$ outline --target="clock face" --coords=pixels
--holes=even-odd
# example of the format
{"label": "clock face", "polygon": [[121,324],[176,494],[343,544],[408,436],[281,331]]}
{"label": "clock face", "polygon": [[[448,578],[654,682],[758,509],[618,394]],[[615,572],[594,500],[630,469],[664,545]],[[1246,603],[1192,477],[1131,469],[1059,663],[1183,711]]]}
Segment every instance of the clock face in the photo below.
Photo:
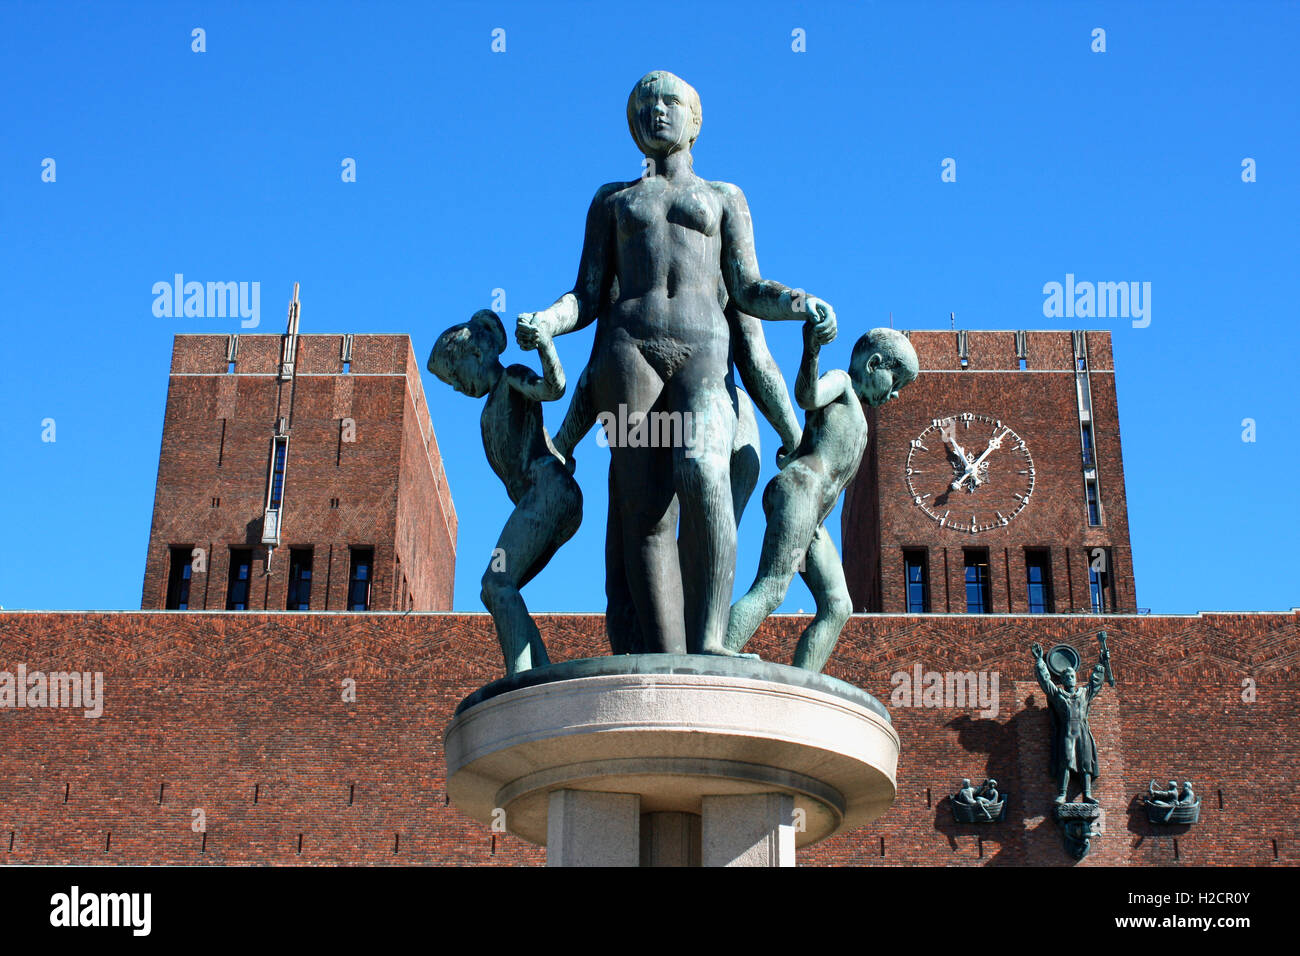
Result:
{"label": "clock face", "polygon": [[988,415],[964,412],[935,420],[911,443],[906,462],[905,483],[914,504],[942,527],[973,534],[1006,526],[1028,506],[1035,484],[1035,466],[1024,439],[1002,421]]}

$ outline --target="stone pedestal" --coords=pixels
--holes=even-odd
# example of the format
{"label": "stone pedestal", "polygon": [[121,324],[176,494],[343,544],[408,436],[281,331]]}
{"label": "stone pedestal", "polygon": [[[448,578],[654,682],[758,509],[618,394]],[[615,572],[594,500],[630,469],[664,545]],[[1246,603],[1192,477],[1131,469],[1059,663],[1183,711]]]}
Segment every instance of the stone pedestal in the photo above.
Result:
{"label": "stone pedestal", "polygon": [[877,818],[894,802],[899,742],[884,708],[871,695],[835,679],[778,664],[742,659],[676,655],[623,655],[554,664],[489,684],[462,702],[444,737],[451,804],[481,823],[503,820],[508,831],[547,848],[551,865],[793,865],[795,850]]}

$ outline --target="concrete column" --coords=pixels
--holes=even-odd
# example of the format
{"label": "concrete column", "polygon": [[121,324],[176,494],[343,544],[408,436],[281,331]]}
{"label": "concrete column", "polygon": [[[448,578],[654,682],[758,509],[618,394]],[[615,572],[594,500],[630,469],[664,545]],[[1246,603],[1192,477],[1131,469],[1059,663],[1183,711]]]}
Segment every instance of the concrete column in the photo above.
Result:
{"label": "concrete column", "polygon": [[636,794],[596,792],[564,789],[550,792],[547,822],[547,865],[571,867],[582,866],[638,866],[640,862],[640,797]]}
{"label": "concrete column", "polygon": [[701,818],[696,814],[680,812],[655,812],[642,814],[641,821],[640,865],[646,867],[698,867],[701,863]]}
{"label": "concrete column", "polygon": [[702,801],[702,864],[707,867],[730,866],[756,866],[771,867],[795,865],[795,846],[793,816],[794,805],[792,796],[774,792],[750,795],[705,796]]}

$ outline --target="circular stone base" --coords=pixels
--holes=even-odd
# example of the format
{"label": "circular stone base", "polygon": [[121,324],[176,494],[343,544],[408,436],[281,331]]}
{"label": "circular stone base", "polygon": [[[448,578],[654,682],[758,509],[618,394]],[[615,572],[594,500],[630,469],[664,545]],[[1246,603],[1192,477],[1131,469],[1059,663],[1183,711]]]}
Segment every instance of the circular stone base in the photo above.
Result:
{"label": "circular stone base", "polygon": [[795,845],[806,846],[879,817],[894,802],[899,739],[884,708],[867,693],[833,678],[770,662],[696,655],[626,655],[566,662],[539,668],[488,684],[464,700],[444,735],[450,803],[485,825],[503,822],[509,831],[537,844],[546,845],[549,796],[555,790],[583,790],[640,795],[640,811],[700,813],[703,797],[781,792],[795,800]]}

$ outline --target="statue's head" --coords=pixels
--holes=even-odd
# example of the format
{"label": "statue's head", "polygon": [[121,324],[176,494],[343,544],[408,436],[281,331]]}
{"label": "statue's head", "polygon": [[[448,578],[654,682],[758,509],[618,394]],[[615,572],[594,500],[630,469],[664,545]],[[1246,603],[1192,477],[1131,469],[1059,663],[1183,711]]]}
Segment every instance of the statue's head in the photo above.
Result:
{"label": "statue's head", "polygon": [[430,354],[427,367],[437,378],[461,392],[475,398],[484,397],[491,389],[495,380],[494,372],[500,356],[507,346],[506,332],[500,319],[493,311],[484,309],[475,313],[468,322],[451,327],[439,336]]}
{"label": "statue's head", "polygon": [[1188,780],[1183,782],[1183,788],[1185,793],[1192,793],[1192,782]]}
{"label": "statue's head", "polygon": [[962,784],[961,789],[967,789],[971,787],[971,780],[968,778],[962,778]]}
{"label": "statue's head", "polygon": [[1062,682],[1065,688],[1072,691],[1076,687],[1077,681],[1077,673],[1073,667],[1067,665],[1062,672]]}
{"label": "statue's head", "polygon": [[1178,785],[1176,781],[1172,780],[1169,782],[1168,789],[1176,794],[1178,791]]}
{"label": "statue's head", "polygon": [[662,155],[692,148],[701,128],[702,110],[699,96],[695,89],[674,74],[664,71],[653,71],[640,78],[628,98],[627,117],[630,131],[640,150],[645,156]]}
{"label": "statue's head", "polygon": [[900,332],[887,328],[877,328],[869,331],[858,340],[853,348],[849,371],[855,392],[862,401],[871,406],[880,406],[896,397],[902,388],[917,378],[919,371],[918,358],[909,340]]}
{"label": "statue's head", "polygon": [[996,779],[990,778],[986,781],[986,786],[990,789],[996,789],[997,785]]}

